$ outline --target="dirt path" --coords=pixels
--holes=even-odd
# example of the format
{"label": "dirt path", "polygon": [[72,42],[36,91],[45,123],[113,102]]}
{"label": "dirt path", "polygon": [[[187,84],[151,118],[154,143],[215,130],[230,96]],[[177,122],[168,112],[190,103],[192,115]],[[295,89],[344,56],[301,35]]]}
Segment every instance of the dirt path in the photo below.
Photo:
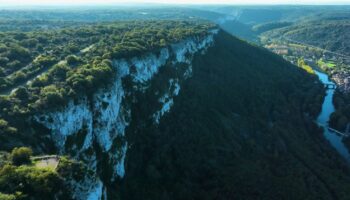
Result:
{"label": "dirt path", "polygon": [[50,167],[48,168],[56,169],[58,165],[60,160],[59,156],[53,155],[55,156],[46,156],[38,157],[34,157],[33,160],[36,161],[35,166],[39,168],[45,168]]}
{"label": "dirt path", "polygon": [[49,67],[46,67],[39,70],[37,72],[30,75],[25,79],[21,81],[9,88],[0,92],[0,95],[4,96],[5,95],[10,95],[12,91],[19,87],[23,85],[25,85],[31,81],[32,81],[37,77],[46,72],[50,69],[51,69],[51,67],[55,65],[55,64]]}
{"label": "dirt path", "polygon": [[[62,60],[48,67],[45,67],[32,74],[27,77],[22,81],[19,82],[11,87],[0,92],[0,96],[5,96],[9,95],[17,88],[24,85],[28,85],[31,82],[36,78],[45,73],[54,66],[58,64],[63,64],[67,61],[64,60]],[[95,45],[96,44],[92,44],[85,48],[80,51],[79,52],[77,56],[79,56],[83,53],[85,53],[91,50]],[[26,66],[26,67],[30,67],[32,65],[31,63]],[[15,74],[13,73],[10,76]],[[18,71],[20,71],[19,69]]]}

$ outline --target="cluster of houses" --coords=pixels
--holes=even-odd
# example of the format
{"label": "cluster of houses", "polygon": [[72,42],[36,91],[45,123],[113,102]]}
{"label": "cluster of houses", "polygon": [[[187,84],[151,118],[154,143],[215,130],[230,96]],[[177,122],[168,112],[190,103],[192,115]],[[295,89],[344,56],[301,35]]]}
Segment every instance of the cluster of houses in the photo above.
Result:
{"label": "cluster of houses", "polygon": [[269,45],[265,45],[265,49],[266,48],[275,53],[279,55],[288,55],[289,53],[289,49],[288,47],[284,45],[271,44]]}
{"label": "cluster of houses", "polygon": [[340,72],[332,75],[332,79],[337,83],[338,87],[339,90],[346,93],[350,93],[350,72]]}
{"label": "cluster of houses", "polygon": [[[264,47],[273,52],[283,57],[287,60],[294,64],[297,64],[299,58],[303,58],[306,63],[311,66],[317,66],[317,61],[321,59],[325,63],[332,63],[338,66],[345,66],[345,70],[339,69],[331,75],[332,79],[337,83],[339,90],[350,94],[350,56],[342,56],[341,54],[337,55],[338,54],[328,51],[324,51],[316,49],[309,49],[309,47],[302,48],[294,45],[284,44],[276,44],[272,43],[264,46]],[[349,70],[348,68],[349,65]]]}

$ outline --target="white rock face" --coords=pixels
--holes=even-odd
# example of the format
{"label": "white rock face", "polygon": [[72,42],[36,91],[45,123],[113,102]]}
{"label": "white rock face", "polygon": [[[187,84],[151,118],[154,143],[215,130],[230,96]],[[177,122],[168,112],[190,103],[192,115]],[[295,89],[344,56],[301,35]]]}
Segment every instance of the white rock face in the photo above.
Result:
{"label": "white rock face", "polygon": [[165,64],[169,57],[169,50],[166,48],[162,48],[164,49],[161,49],[159,57],[155,55],[150,53],[140,59],[139,58],[135,58],[131,59],[131,63],[130,64],[136,67],[136,73],[131,76],[133,76],[135,81],[139,82],[143,82],[147,81],[151,79],[153,75],[157,73],[159,68]]}
{"label": "white rock face", "polygon": [[96,123],[94,133],[98,142],[100,146],[105,152],[109,151],[113,143],[114,138],[119,135],[123,136],[125,128],[128,124],[125,119],[125,114],[121,111],[122,100],[124,96],[124,91],[121,83],[121,79],[117,78],[115,84],[110,88],[110,92],[106,93],[102,93],[95,96],[94,113],[100,115],[95,119]]}
{"label": "white rock face", "polygon": [[172,45],[171,47],[176,56],[176,60],[173,61],[173,63],[184,63],[191,64],[193,54],[200,51],[205,51],[209,46],[213,44],[214,39],[214,35],[217,34],[217,30],[213,30],[205,39],[198,41],[199,40],[189,39],[184,41],[180,43]]}
{"label": "white rock face", "polygon": [[100,181],[98,181],[95,187],[90,191],[89,192],[86,200],[94,200],[101,199],[103,192],[103,183]]}
{"label": "white rock face", "polygon": [[180,90],[179,80],[170,79],[169,82],[169,87],[168,92],[163,95],[158,101],[162,104],[161,109],[158,111],[153,115],[154,120],[158,125],[160,121],[160,119],[165,113],[169,112],[171,107],[174,103],[173,97],[177,96],[179,94]]}
{"label": "white rock face", "polygon": [[[161,49],[158,55],[149,53],[142,56],[129,59],[119,59],[112,62],[117,72],[113,84],[108,88],[101,89],[89,100],[85,97],[75,104],[71,101],[66,107],[58,111],[44,114],[35,117],[36,120],[51,130],[51,136],[60,152],[64,154],[73,150],[77,159],[82,159],[88,164],[89,168],[97,173],[97,168],[99,159],[94,152],[91,156],[91,148],[95,152],[93,144],[98,144],[98,148],[109,157],[109,163],[114,169],[111,179],[112,181],[125,176],[124,163],[128,147],[128,143],[122,139],[130,122],[131,114],[130,102],[125,102],[125,95],[134,92],[146,92],[148,88],[147,84],[159,70],[163,66],[167,63],[182,63],[187,64],[187,69],[181,79],[185,79],[190,77],[192,73],[192,68],[191,64],[194,54],[204,52],[209,46],[213,44],[213,36],[218,32],[212,31],[204,39],[192,38],[165,48]],[[169,112],[171,107],[174,103],[173,97],[177,96],[180,91],[180,79],[169,79],[169,89],[158,101],[161,105],[160,111],[149,115],[154,118],[155,123],[159,123],[160,119],[165,113]],[[94,181],[86,182],[84,187],[75,190],[80,196],[85,197],[89,200],[97,200],[101,199],[106,190],[103,185],[103,181],[97,177]],[[74,144],[74,149],[66,149],[66,145],[67,137],[78,134],[83,128],[85,133],[83,145],[79,148]],[[133,84],[132,88],[123,88],[123,77],[131,76]],[[90,153],[86,153],[88,149]]]}
{"label": "white rock face", "polygon": [[[69,102],[66,108],[62,111],[46,114],[36,118],[38,121],[43,122],[46,127],[52,130],[52,137],[58,148],[61,152],[64,150],[64,147],[67,136],[71,135],[78,132],[79,130],[83,129],[83,126],[86,125],[88,130],[88,135],[91,134],[92,120],[92,114],[88,105],[85,97],[79,104],[75,105],[73,101]],[[85,141],[88,143],[90,141]]]}
{"label": "white rock face", "polygon": [[[116,162],[115,167],[116,170],[115,171],[117,176],[122,177],[124,177],[125,173],[124,164],[127,148],[127,143],[125,143],[121,150],[119,154],[120,160],[120,162]],[[116,177],[115,175],[114,177]]]}

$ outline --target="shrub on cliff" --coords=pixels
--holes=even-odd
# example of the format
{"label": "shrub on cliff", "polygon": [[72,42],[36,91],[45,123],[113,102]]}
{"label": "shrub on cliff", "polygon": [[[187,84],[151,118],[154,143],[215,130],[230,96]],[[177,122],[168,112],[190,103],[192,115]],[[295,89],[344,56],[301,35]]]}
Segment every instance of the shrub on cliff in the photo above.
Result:
{"label": "shrub on cliff", "polygon": [[5,197],[10,199],[16,197],[18,197],[14,199],[31,199],[40,200],[55,199],[55,195],[62,187],[62,181],[57,172],[44,168],[38,168],[34,166],[30,166],[24,165],[18,167],[11,165],[6,165],[0,169],[0,191],[6,195],[2,195]]}
{"label": "shrub on cliff", "polygon": [[20,147],[18,148],[14,148],[11,153],[11,157],[12,161],[13,164],[18,166],[23,164],[27,164],[31,163],[30,156],[32,156],[33,153],[31,149],[26,147]]}

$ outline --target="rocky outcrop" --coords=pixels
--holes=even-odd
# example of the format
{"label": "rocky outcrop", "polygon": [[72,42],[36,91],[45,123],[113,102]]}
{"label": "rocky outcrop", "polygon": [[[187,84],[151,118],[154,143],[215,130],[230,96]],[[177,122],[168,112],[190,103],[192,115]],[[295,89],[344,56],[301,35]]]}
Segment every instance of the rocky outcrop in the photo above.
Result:
{"label": "rocky outcrop", "polygon": [[[158,53],[147,53],[142,56],[125,59],[112,60],[113,66],[116,70],[114,82],[107,88],[102,88],[91,98],[83,97],[77,102],[71,101],[63,108],[54,112],[42,114],[35,117],[38,122],[42,124],[50,130],[51,134],[50,136],[54,142],[60,154],[68,154],[73,157],[84,162],[93,173],[92,176],[80,181],[75,182],[72,190],[73,194],[76,199],[108,199],[105,184],[113,182],[124,177],[125,173],[124,164],[125,157],[127,156],[128,142],[125,138],[125,131],[130,123],[133,105],[139,103],[135,94],[147,92],[152,87],[151,80],[159,71],[163,67],[168,67],[175,68],[179,64],[185,65],[186,68],[181,75],[169,79],[162,84],[167,85],[166,90],[159,90],[154,96],[153,100],[160,105],[150,115],[156,125],[161,119],[161,117],[171,110],[171,107],[174,103],[173,98],[179,94],[181,88],[180,82],[190,77],[192,73],[192,69],[191,64],[193,56],[197,53],[204,53],[207,48],[214,43],[214,36],[219,30],[211,30],[205,38],[190,38],[182,42],[160,49]],[[105,176],[101,176],[101,171],[108,174],[108,180]],[[124,83],[126,79],[130,82],[126,87]],[[104,167],[108,169],[101,169]]]}

